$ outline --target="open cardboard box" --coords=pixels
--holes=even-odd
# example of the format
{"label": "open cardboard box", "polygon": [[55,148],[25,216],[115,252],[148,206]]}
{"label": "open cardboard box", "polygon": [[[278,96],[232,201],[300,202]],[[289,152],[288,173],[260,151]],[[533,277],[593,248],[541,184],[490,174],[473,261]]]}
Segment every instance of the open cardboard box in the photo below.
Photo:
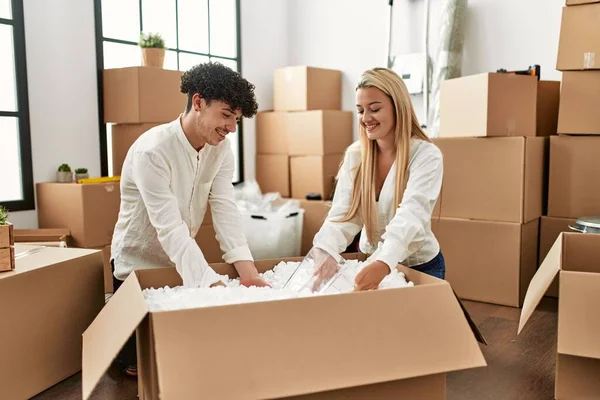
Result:
{"label": "open cardboard box", "polygon": [[[445,399],[446,372],[487,366],[476,339],[480,336],[447,282],[402,266],[397,266],[415,286],[404,288],[172,311],[149,312],[142,290],[146,288],[181,285],[181,279],[174,268],[139,270],[130,275],[83,335],[83,399],[88,398],[130,335],[137,329],[139,399],[187,399],[191,398],[226,399],[322,399],[405,398]],[[299,261],[303,258],[256,261],[259,272],[271,269],[280,261]],[[217,273],[238,276],[230,264],[212,264]],[[364,258],[356,255],[345,255],[349,258]]]}
{"label": "open cardboard box", "polygon": [[557,238],[531,282],[524,301],[518,331],[520,333],[557,274],[559,275],[559,294],[557,358],[555,397],[559,399],[575,398],[584,399],[600,398],[600,342],[599,338],[600,324],[600,234],[562,232]]}

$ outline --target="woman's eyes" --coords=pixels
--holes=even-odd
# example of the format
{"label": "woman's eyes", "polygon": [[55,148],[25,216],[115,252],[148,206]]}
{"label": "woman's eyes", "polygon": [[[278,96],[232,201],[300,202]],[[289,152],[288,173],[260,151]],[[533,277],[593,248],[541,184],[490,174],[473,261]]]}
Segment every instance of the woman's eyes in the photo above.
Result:
{"label": "woman's eyes", "polygon": [[[375,113],[379,111],[381,109],[372,109],[374,110],[370,110],[370,112]],[[357,113],[359,114],[363,114],[364,112],[364,110],[358,110]]]}

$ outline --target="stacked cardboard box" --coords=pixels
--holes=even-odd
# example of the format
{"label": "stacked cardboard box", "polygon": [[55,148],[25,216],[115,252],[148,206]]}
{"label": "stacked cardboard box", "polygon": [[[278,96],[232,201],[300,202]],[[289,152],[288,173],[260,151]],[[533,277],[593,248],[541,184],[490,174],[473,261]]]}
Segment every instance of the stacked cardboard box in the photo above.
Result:
{"label": "stacked cardboard box", "polygon": [[[595,57],[600,55],[600,25],[597,20],[600,10],[600,1],[582,0],[569,0],[563,9],[557,61],[557,69],[563,72],[558,121],[558,136],[550,138],[549,194],[547,215],[542,217],[541,226],[539,259],[541,263],[560,232],[568,231],[578,217],[600,215],[600,188],[597,183],[600,178],[600,165],[596,160],[600,151],[600,113],[597,108],[600,103],[600,63]],[[556,279],[547,294],[555,296],[558,294]]]}
{"label": "stacked cardboard box", "polygon": [[487,73],[445,81],[442,85],[440,138],[434,140],[444,155],[444,181],[431,226],[440,243],[447,265],[446,277],[461,298],[517,307],[521,305],[528,285],[537,268],[539,221],[543,211],[547,154],[547,136],[555,134],[560,82],[540,81],[535,77],[509,74]]}
{"label": "stacked cardboard box", "polygon": [[121,174],[122,165],[129,148],[142,133],[155,126],[172,121],[185,110],[187,97],[179,91],[182,72],[150,67],[129,67],[104,70],[104,122],[112,124],[113,175],[117,176]]}
{"label": "stacked cardboard box", "polygon": [[299,66],[276,69],[274,73],[274,110],[261,112],[257,115],[256,132],[257,153],[256,158],[256,178],[263,192],[279,192],[282,196],[303,199],[309,194],[316,194],[325,200],[330,199],[333,193],[334,181],[346,148],[352,143],[353,133],[353,116],[351,111],[341,111],[341,71]]}
{"label": "stacked cardboard box", "polygon": [[8,223],[6,224],[0,225],[0,271],[9,271],[15,269],[14,239],[14,229],[12,224]]}

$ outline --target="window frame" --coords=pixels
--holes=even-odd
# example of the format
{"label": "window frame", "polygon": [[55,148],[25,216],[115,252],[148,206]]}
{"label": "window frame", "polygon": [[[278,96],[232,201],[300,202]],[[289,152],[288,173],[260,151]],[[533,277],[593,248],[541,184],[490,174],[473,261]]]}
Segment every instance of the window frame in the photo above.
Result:
{"label": "window frame", "polygon": [[[99,128],[101,176],[107,176],[109,171],[108,148],[106,123],[104,123],[103,92],[104,50],[103,46],[105,42],[109,42],[130,45],[138,45],[138,43],[130,41],[104,37],[102,27],[102,0],[94,0],[95,31],[98,91]],[[179,49],[179,41],[178,0],[175,0],[175,8],[177,48],[168,47],[167,50],[177,51],[177,66],[179,70],[179,53],[196,55],[219,58],[237,61],[238,67],[238,72],[242,75],[241,30],[240,0],[235,0],[236,14],[236,28],[237,54],[236,58],[220,56],[215,54],[211,54],[210,47],[210,0],[208,0],[208,10],[209,14],[208,25],[209,50],[208,53],[196,52],[188,51]],[[238,160],[238,164],[239,180],[231,182],[235,185],[243,183],[245,178],[244,169],[243,122],[239,122],[237,130],[238,136],[238,154],[233,154]],[[142,0],[139,0],[140,20],[140,31],[143,31],[143,15]]]}
{"label": "window frame", "polygon": [[6,201],[0,197],[0,206],[4,206],[11,212],[31,210],[35,210],[35,202],[32,159],[30,124],[27,72],[26,53],[24,23],[23,0],[11,0],[11,9],[12,15],[11,19],[0,18],[0,24],[5,25],[9,25],[13,27],[13,40],[14,58],[15,78],[17,102],[17,111],[8,111],[0,110],[0,117],[16,117],[18,120],[18,130],[20,154],[20,164],[22,196],[21,200]]}

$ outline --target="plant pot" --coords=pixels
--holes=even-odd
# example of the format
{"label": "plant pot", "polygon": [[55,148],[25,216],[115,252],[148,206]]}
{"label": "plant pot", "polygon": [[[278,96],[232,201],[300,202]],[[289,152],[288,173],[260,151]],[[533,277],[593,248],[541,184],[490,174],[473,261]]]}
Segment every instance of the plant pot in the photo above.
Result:
{"label": "plant pot", "polygon": [[163,68],[165,55],[165,49],[157,48],[142,48],[142,56],[143,66],[159,68]]}
{"label": "plant pot", "polygon": [[57,171],[57,182],[62,183],[72,183],[73,181],[73,172]]}
{"label": "plant pot", "polygon": [[89,174],[87,173],[76,173],[75,176],[75,180],[78,181],[81,179],[85,179],[89,178]]}

